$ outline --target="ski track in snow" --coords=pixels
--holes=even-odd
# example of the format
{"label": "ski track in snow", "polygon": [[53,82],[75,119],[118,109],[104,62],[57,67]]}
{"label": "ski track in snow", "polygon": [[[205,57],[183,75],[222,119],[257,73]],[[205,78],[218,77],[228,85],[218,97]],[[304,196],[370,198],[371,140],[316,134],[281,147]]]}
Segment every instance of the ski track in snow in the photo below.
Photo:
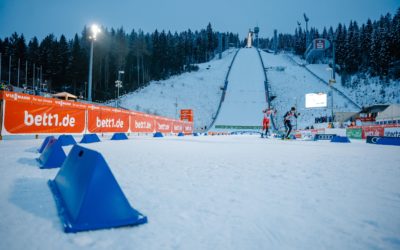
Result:
{"label": "ski track in snow", "polygon": [[[0,150],[3,156],[0,165],[1,174],[0,191],[0,249],[212,249],[400,249],[400,152],[399,147],[371,145],[354,139],[351,144],[337,144],[324,141],[315,142],[262,139],[255,136],[199,137],[163,137],[162,138],[134,137],[126,141],[111,141],[103,138],[103,142],[84,145],[102,153],[132,206],[147,216],[150,222],[141,226],[67,234],[63,232],[52,195],[46,181],[55,177],[58,169],[41,170],[34,159],[40,155],[34,151],[40,146],[41,140],[10,140],[0,141]],[[67,152],[72,148],[65,147]]]}

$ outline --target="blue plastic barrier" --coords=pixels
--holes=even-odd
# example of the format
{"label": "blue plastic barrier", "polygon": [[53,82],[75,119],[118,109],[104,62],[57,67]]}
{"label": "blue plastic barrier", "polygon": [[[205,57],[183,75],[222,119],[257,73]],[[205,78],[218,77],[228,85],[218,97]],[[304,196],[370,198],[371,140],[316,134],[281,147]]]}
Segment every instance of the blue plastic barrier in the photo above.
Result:
{"label": "blue plastic barrier", "polygon": [[76,145],[75,144],[54,180],[49,180],[48,184],[53,193],[65,232],[75,232],[109,228],[142,224],[147,222],[147,217],[136,210],[132,208],[116,180],[102,155],[95,151]]}
{"label": "blue plastic barrier", "polygon": [[73,145],[77,144],[75,140],[72,135],[67,135],[63,134],[65,135],[61,135],[58,137],[58,141],[60,141],[61,145],[64,146]]}
{"label": "blue plastic barrier", "polygon": [[40,165],[40,168],[44,169],[51,168],[56,168],[61,166],[66,158],[66,154],[62,148],[61,142],[57,139],[53,138],[49,140],[49,141],[39,158],[37,158],[38,161]]}
{"label": "blue plastic barrier", "polygon": [[81,139],[80,143],[91,143],[100,142],[100,138],[96,135],[98,134],[84,134],[83,138]]}
{"label": "blue plastic barrier", "polygon": [[39,149],[38,150],[39,153],[42,153],[45,148],[50,140],[52,139],[56,139],[55,138],[54,136],[47,136],[42,143]]}
{"label": "blue plastic barrier", "polygon": [[180,132],[179,131],[178,136],[183,137],[184,135],[184,133],[183,132]]}
{"label": "blue plastic barrier", "polygon": [[371,144],[388,145],[400,146],[400,137],[391,137],[373,136],[367,136],[367,138],[366,142]]}
{"label": "blue plastic barrier", "polygon": [[163,134],[161,132],[157,132],[155,133],[154,133],[153,137],[159,138],[163,137]]}
{"label": "blue plastic barrier", "polygon": [[331,140],[330,142],[339,143],[350,143],[350,141],[347,136],[334,136]]}
{"label": "blue plastic barrier", "polygon": [[332,140],[333,137],[338,136],[335,134],[317,134],[314,136],[314,140]]}
{"label": "blue plastic barrier", "polygon": [[199,136],[199,134],[197,133],[193,133],[193,136]]}
{"label": "blue plastic barrier", "polygon": [[124,133],[114,133],[111,139],[112,140],[127,140],[128,138],[126,134]]}

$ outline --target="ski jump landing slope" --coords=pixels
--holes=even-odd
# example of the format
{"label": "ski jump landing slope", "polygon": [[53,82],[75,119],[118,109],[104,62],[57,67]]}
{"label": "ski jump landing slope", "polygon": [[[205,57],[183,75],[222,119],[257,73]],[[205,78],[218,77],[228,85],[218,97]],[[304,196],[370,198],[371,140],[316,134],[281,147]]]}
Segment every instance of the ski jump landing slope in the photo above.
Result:
{"label": "ski jump landing slope", "polygon": [[210,129],[210,131],[230,131],[255,130],[259,131],[262,124],[262,110],[266,108],[266,105],[263,70],[259,57],[255,48],[245,48],[240,50],[232,66],[228,81],[225,98],[218,116],[214,124]]}

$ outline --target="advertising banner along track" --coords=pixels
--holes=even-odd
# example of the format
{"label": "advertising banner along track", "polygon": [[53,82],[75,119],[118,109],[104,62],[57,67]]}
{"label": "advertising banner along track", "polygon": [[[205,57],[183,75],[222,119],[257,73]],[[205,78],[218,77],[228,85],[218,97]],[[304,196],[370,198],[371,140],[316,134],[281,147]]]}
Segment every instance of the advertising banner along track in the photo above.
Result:
{"label": "advertising banner along track", "polygon": [[104,106],[55,99],[12,92],[0,91],[1,111],[1,135],[22,134],[70,134],[127,132],[150,133],[158,131],[164,133],[177,133],[181,132],[188,133],[193,133],[193,123],[180,121],[162,117],[150,115],[143,113]]}

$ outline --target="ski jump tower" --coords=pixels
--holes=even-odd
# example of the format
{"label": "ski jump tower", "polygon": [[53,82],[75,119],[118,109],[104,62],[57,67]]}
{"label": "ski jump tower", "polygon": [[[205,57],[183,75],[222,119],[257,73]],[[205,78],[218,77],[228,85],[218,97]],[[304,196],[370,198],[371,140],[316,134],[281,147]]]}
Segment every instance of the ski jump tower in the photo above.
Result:
{"label": "ski jump tower", "polygon": [[247,40],[246,48],[252,48],[253,35],[253,31],[252,33],[251,28],[248,33]]}

